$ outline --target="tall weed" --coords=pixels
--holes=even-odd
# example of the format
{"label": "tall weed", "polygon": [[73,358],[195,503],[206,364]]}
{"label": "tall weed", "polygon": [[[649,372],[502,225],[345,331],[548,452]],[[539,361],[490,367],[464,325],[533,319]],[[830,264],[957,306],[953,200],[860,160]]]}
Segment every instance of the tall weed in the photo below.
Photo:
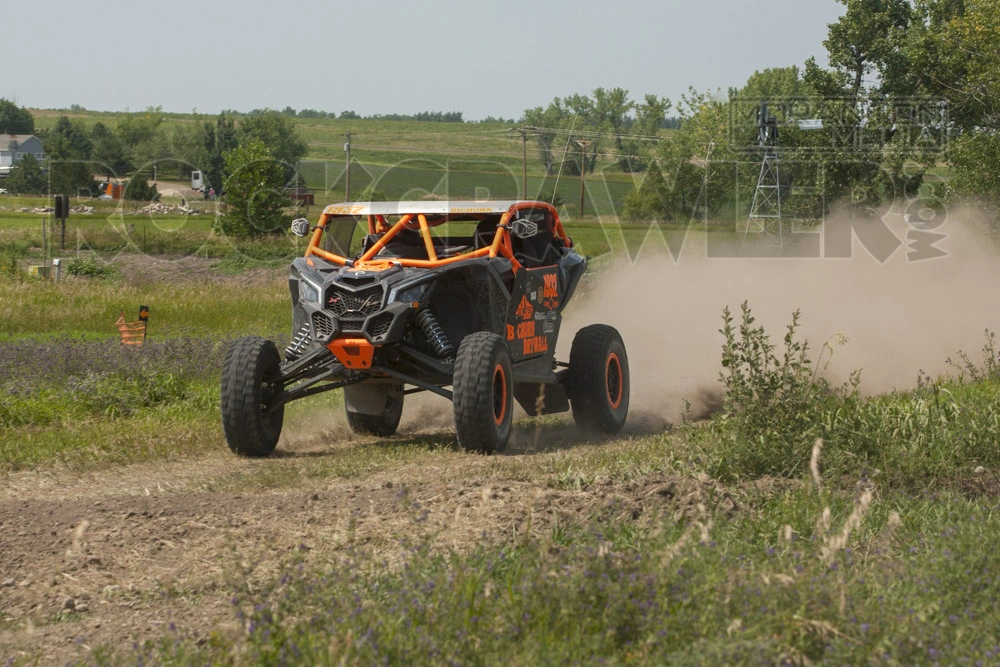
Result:
{"label": "tall weed", "polygon": [[[794,313],[779,350],[761,326],[757,325],[749,307],[744,303],[738,325],[727,309],[724,314],[721,382],[725,390],[725,413],[703,428],[692,430],[691,440],[709,455],[709,472],[723,479],[753,478],[765,475],[801,477],[807,470],[812,442],[821,437],[825,442],[824,465],[833,478],[878,477],[884,485],[916,491],[936,482],[959,485],[979,467],[1000,468],[1000,360],[995,350],[995,336],[988,331],[982,364],[971,361],[968,355],[960,351],[952,365],[958,372],[958,377],[922,378],[914,389],[865,398],[859,397],[857,372],[842,386],[831,386],[822,376],[823,367],[811,361],[807,343],[798,339],[799,313]],[[823,350],[833,350],[829,342]]]}
{"label": "tall weed", "polygon": [[[723,337],[721,382],[725,391],[724,404],[725,414],[713,422],[714,434],[720,440],[719,458],[713,472],[723,478],[766,475],[797,476],[806,470],[813,441],[823,435],[824,416],[835,403],[856,400],[859,377],[856,372],[844,386],[834,388],[828,383],[810,357],[808,342],[799,338],[800,312],[795,311],[784,335],[781,349],[772,343],[764,327],[757,324],[748,304],[743,302],[738,325],[728,307],[723,311]],[[832,350],[832,344],[823,347]]]}

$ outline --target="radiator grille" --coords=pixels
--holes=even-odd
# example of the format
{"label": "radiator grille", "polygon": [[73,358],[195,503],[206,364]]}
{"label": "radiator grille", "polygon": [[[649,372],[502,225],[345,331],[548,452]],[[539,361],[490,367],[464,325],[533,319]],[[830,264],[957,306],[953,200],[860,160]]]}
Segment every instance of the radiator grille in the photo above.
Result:
{"label": "radiator grille", "polygon": [[324,313],[318,312],[313,312],[312,317],[313,337],[319,339],[325,339],[331,336],[335,329],[332,319]]}
{"label": "radiator grille", "polygon": [[354,292],[334,287],[328,292],[326,308],[332,312],[339,318],[364,318],[378,312],[382,306],[384,291],[381,285],[376,286]]}

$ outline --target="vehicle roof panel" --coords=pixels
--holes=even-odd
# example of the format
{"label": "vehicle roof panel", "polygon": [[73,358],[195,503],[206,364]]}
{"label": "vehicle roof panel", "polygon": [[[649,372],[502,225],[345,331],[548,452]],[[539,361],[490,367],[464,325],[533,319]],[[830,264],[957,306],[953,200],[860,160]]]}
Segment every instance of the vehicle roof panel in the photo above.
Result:
{"label": "vehicle roof panel", "polygon": [[435,215],[473,213],[503,213],[523,200],[484,201],[455,200],[451,201],[406,201],[384,202],[346,202],[327,206],[324,210],[325,215],[344,215],[354,216],[365,215],[384,215],[431,214]]}

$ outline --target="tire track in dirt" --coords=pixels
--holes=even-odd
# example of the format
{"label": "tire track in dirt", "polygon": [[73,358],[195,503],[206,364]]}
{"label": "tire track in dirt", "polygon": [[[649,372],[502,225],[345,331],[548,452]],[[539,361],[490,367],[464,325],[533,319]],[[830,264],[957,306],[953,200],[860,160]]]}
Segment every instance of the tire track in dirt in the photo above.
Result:
{"label": "tire track in dirt", "polygon": [[[91,649],[105,644],[127,652],[134,643],[164,636],[171,623],[183,632],[206,638],[212,632],[239,633],[230,599],[235,590],[254,591],[297,563],[319,567],[355,547],[391,563],[404,554],[404,541],[428,541],[435,549],[465,551],[487,540],[500,540],[527,533],[545,539],[557,522],[567,526],[596,516],[608,521],[636,521],[700,503],[703,482],[656,473],[633,481],[602,481],[582,490],[551,488],[551,476],[536,471],[544,456],[565,456],[568,449],[595,445],[572,445],[572,429],[557,426],[543,431],[521,429],[511,455],[487,457],[446,449],[421,453],[418,460],[399,463],[352,480],[302,474],[368,440],[320,446],[310,441],[291,442],[285,455],[255,462],[221,453],[199,459],[135,465],[87,472],[56,470],[7,474],[0,496],[0,658],[39,656],[43,665],[85,659]],[[259,490],[271,474],[293,481],[294,487]]]}

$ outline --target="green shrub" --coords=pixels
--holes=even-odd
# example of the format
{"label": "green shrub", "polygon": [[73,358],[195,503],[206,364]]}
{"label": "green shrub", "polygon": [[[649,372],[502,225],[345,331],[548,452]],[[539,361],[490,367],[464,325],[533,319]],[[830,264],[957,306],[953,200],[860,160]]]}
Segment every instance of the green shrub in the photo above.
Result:
{"label": "green shrub", "polygon": [[66,270],[68,274],[76,276],[82,276],[92,278],[111,278],[117,276],[117,271],[114,266],[103,262],[95,255],[86,255],[70,260],[66,265]]}
{"label": "green shrub", "polygon": [[158,193],[156,184],[149,184],[152,174],[145,170],[139,170],[131,176],[126,185],[124,193],[124,198],[129,201],[148,202],[154,202],[158,197]]}
{"label": "green shrub", "polygon": [[926,488],[928,484],[961,486],[979,464],[991,468],[1000,465],[1000,454],[996,445],[1000,440],[1000,385],[992,381],[959,384],[947,379],[921,389],[870,398],[850,404],[831,406],[823,417],[821,428],[827,443],[829,469],[841,474],[856,473],[872,476],[891,486],[916,491]]}
{"label": "green shrub", "polygon": [[1000,365],[994,347],[995,337],[988,331],[982,364],[976,364],[962,351],[953,365],[960,377],[922,378],[915,389],[865,398],[858,395],[859,374],[855,372],[844,386],[830,386],[809,356],[807,342],[798,340],[799,313],[794,313],[779,353],[744,302],[738,327],[727,309],[724,313],[722,371],[720,378],[725,388],[724,413],[704,427],[692,429],[691,438],[709,457],[709,472],[723,479],[752,478],[768,475],[797,478],[806,473],[815,439],[824,439],[824,470],[833,479],[856,479],[858,475],[875,478],[889,487],[918,491],[933,483],[962,487],[977,467],[996,468],[1000,460]]}
{"label": "green shrub", "polygon": [[713,423],[721,444],[720,458],[715,473],[723,477],[772,475],[799,476],[808,464],[813,441],[823,433],[824,416],[835,402],[855,401],[859,379],[857,372],[844,387],[835,389],[820,375],[809,356],[808,342],[798,339],[800,313],[795,311],[785,333],[780,357],[763,327],[758,325],[745,301],[741,307],[741,320],[737,327],[728,307],[724,310],[722,332],[724,339],[720,379],[725,389],[725,415]]}
{"label": "green shrub", "polygon": [[224,153],[227,177],[225,186],[226,212],[218,221],[222,232],[231,237],[239,239],[284,233],[290,221],[284,210],[290,203],[283,193],[285,181],[282,164],[272,155],[261,141],[255,140]]}

